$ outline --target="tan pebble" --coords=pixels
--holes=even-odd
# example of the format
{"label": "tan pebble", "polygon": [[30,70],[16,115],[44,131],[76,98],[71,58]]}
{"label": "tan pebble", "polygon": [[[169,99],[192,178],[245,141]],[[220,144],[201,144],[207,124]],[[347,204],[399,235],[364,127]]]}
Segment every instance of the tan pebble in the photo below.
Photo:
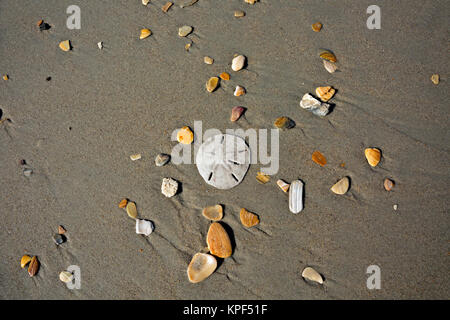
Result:
{"label": "tan pebble", "polygon": [[28,273],[30,277],[32,277],[37,274],[37,273],[39,269],[39,262],[36,256],[34,256],[31,260],[28,269]]}
{"label": "tan pebble", "polygon": [[63,226],[59,225],[58,228],[58,234],[63,234],[67,231],[66,230]]}
{"label": "tan pebble", "polygon": [[215,270],[217,266],[217,262],[215,257],[209,254],[205,253],[196,253],[193,257],[187,269],[188,278],[191,283],[197,283],[202,281],[209,277]]}
{"label": "tan pebble", "polygon": [[191,26],[183,26],[181,27],[180,27],[178,31],[178,35],[181,37],[185,37],[191,33],[193,29]]}
{"label": "tan pebble", "polygon": [[216,256],[222,258],[226,258],[232,255],[232,251],[231,242],[229,237],[226,231],[221,224],[217,222],[213,222],[210,226],[207,236],[207,241],[208,247],[211,253]]}
{"label": "tan pebble", "polygon": [[118,206],[120,208],[125,208],[127,205],[128,204],[128,200],[125,198],[121,200]]}
{"label": "tan pebble", "polygon": [[336,64],[327,60],[323,60],[324,68],[330,73],[334,73],[337,69],[337,68]]}
{"label": "tan pebble", "polygon": [[270,178],[269,176],[261,172],[257,172],[257,176],[256,177],[257,181],[258,181],[263,184],[264,184],[268,182],[269,182]]}
{"label": "tan pebble", "polygon": [[167,13],[169,9],[170,9],[173,4],[172,2],[168,2],[162,7],[162,11],[165,13]]}
{"label": "tan pebble", "polygon": [[134,161],[141,159],[141,154],[132,154],[131,156],[130,154],[130,158],[133,162]]}
{"label": "tan pebble", "polygon": [[221,79],[226,81],[230,80],[230,75],[228,73],[224,72],[223,71],[220,75],[220,77]]}
{"label": "tan pebble", "polygon": [[328,51],[325,51],[320,54],[320,56],[321,58],[332,62],[337,62],[337,60],[334,54]]}
{"label": "tan pebble", "polygon": [[202,215],[206,218],[210,220],[217,221],[221,220],[223,217],[223,208],[222,206],[218,204],[219,205],[209,206],[207,207],[202,210]]}
{"label": "tan pebble", "polygon": [[238,71],[242,69],[244,67],[246,58],[242,55],[235,55],[235,56],[232,61],[232,70],[234,71]]}
{"label": "tan pebble", "polygon": [[206,86],[207,91],[211,93],[212,92],[218,87],[219,79],[218,77],[212,77],[207,81]]}
{"label": "tan pebble", "polygon": [[131,202],[129,202],[126,207],[126,209],[127,213],[130,218],[136,219],[138,214],[137,211],[137,209],[135,203]]}
{"label": "tan pebble", "polygon": [[289,184],[284,181],[280,179],[280,180],[277,181],[277,184],[283,192],[287,193],[289,189],[290,185],[291,184]]}
{"label": "tan pebble", "polygon": [[384,187],[386,191],[390,191],[394,188],[395,184],[395,182],[394,181],[387,178],[384,181]]}
{"label": "tan pebble", "polygon": [[205,64],[209,64],[209,65],[213,64],[214,60],[214,59],[208,56],[205,56],[204,58],[204,62]]}
{"label": "tan pebble", "polygon": [[240,212],[240,218],[241,222],[244,226],[249,228],[254,226],[258,224],[259,223],[259,219],[257,215],[248,211],[244,208],[242,208]]}
{"label": "tan pebble", "polygon": [[74,277],[72,273],[67,271],[63,271],[59,274],[59,278],[62,282],[67,283],[72,281]]}
{"label": "tan pebble", "polygon": [[237,10],[234,12],[234,16],[238,18],[243,17],[245,16],[245,12],[243,11]]}
{"label": "tan pebble", "polygon": [[312,160],[316,163],[322,166],[324,166],[327,162],[326,158],[325,157],[322,153],[318,151],[314,151],[312,155]]}
{"label": "tan pebble", "polygon": [[331,191],[336,194],[341,195],[345,194],[348,191],[349,187],[349,179],[348,177],[344,177],[336,183],[331,187]]}
{"label": "tan pebble", "polygon": [[140,37],[141,40],[146,38],[150,36],[151,35],[151,31],[149,29],[145,28],[143,29],[141,29],[140,35],[139,39]]}
{"label": "tan pebble", "polygon": [[232,110],[230,120],[233,122],[237,121],[245,111],[246,109],[244,107],[238,106],[236,106],[232,108]]}
{"label": "tan pebble", "polygon": [[234,92],[234,96],[241,96],[245,94],[246,92],[245,88],[242,87],[238,85],[238,87],[237,85]]}
{"label": "tan pebble", "polygon": [[304,269],[302,273],[302,277],[308,280],[316,282],[320,284],[323,284],[323,279],[322,277],[317,271],[310,267],[308,267]]}
{"label": "tan pebble", "polygon": [[322,27],[322,23],[318,22],[317,22],[313,24],[312,23],[312,27],[313,31],[318,32],[320,31]]}
{"label": "tan pebble", "polygon": [[274,123],[274,126],[279,129],[289,129],[293,127],[294,127],[294,123],[290,118],[286,117],[280,117],[276,119]]}
{"label": "tan pebble", "polygon": [[21,262],[21,268],[23,268],[30,262],[32,258],[30,256],[26,255],[24,255],[23,257],[22,255]]}
{"label": "tan pebble", "polygon": [[4,75],[3,76],[3,80],[7,81],[9,78],[10,77],[6,74]]}
{"label": "tan pebble", "polygon": [[185,144],[187,145],[192,143],[194,138],[194,135],[192,131],[188,126],[183,126],[177,133],[177,141],[183,144]]}
{"label": "tan pebble", "polygon": [[335,89],[330,86],[325,86],[327,87],[320,87],[316,88],[316,95],[323,101],[321,102],[326,102],[330,100],[333,96],[335,93]]}
{"label": "tan pebble", "polygon": [[60,49],[66,52],[71,50],[71,48],[70,41],[68,40],[64,40],[66,41],[61,41],[59,44]]}
{"label": "tan pebble", "polygon": [[381,152],[379,149],[375,148],[369,148],[365,149],[365,156],[370,166],[375,167],[380,162],[381,156]]}
{"label": "tan pebble", "polygon": [[440,78],[439,74],[433,74],[431,77],[431,81],[436,85],[438,85],[440,80]]}

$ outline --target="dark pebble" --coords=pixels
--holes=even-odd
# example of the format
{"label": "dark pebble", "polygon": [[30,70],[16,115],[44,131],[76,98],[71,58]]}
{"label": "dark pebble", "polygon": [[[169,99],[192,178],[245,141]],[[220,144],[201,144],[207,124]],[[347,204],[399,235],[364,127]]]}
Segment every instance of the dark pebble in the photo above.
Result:
{"label": "dark pebble", "polygon": [[56,244],[56,245],[60,245],[66,241],[66,239],[64,235],[59,234],[55,234],[53,237],[53,239]]}

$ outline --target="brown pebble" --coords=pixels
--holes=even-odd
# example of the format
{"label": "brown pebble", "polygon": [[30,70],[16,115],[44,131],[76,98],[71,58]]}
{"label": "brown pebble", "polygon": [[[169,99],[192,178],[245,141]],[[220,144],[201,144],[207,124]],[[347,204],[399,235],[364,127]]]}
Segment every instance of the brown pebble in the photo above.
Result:
{"label": "brown pebble", "polygon": [[173,4],[172,2],[168,2],[162,7],[162,11],[165,13],[167,13],[170,8]]}
{"label": "brown pebble", "polygon": [[245,111],[246,109],[244,107],[238,106],[236,106],[232,108],[232,110],[230,120],[233,122],[237,121]]}
{"label": "brown pebble", "polygon": [[222,258],[226,258],[232,255],[232,248],[230,239],[228,234],[221,224],[217,222],[213,222],[210,226],[207,235],[207,241],[208,247],[212,255]]}
{"label": "brown pebble", "polygon": [[128,200],[126,199],[122,199],[119,204],[119,206],[118,204],[119,208],[125,208],[127,206]]}
{"label": "brown pebble", "polygon": [[257,215],[248,211],[244,208],[242,208],[240,212],[240,218],[241,222],[244,226],[249,228],[254,226],[258,224],[259,223],[259,219]]}
{"label": "brown pebble", "polygon": [[384,187],[386,191],[391,191],[395,185],[395,182],[387,178],[384,181]]}
{"label": "brown pebble", "polygon": [[220,74],[220,78],[223,80],[227,81],[230,80],[230,75],[228,73],[224,72]]}
{"label": "brown pebble", "polygon": [[314,151],[312,155],[312,160],[316,163],[322,166],[324,166],[327,162],[326,158],[325,157],[322,153],[318,151]]}
{"label": "brown pebble", "polygon": [[431,77],[431,81],[436,85],[438,85],[440,80],[439,74],[433,74]]}
{"label": "brown pebble", "polygon": [[58,234],[62,235],[63,234],[67,231],[66,230],[62,225],[59,225],[58,228]]}
{"label": "brown pebble", "polygon": [[34,256],[31,260],[28,268],[28,272],[30,277],[32,277],[37,274],[37,273],[39,269],[39,262],[36,256]]}
{"label": "brown pebble", "polygon": [[322,27],[322,23],[318,22],[317,22],[313,24],[312,23],[312,27],[313,31],[318,32],[320,31]]}

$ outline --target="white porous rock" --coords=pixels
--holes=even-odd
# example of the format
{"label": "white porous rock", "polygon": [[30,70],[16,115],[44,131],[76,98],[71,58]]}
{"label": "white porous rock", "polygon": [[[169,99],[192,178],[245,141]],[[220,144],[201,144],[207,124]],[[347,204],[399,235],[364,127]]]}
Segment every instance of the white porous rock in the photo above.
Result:
{"label": "white porous rock", "polygon": [[322,116],[321,117],[325,116],[329,113],[329,109],[330,105],[328,103],[324,103],[315,98],[311,95],[308,93],[306,94],[305,94],[300,102],[300,105],[302,108],[307,110],[318,116]]}
{"label": "white porous rock", "polygon": [[148,220],[140,219],[136,219],[136,233],[139,234],[143,234],[146,236],[150,235],[153,231],[154,230],[154,226],[152,222]]}
{"label": "white porous rock", "polygon": [[177,193],[178,189],[178,182],[175,180],[171,178],[164,178],[162,182],[161,191],[165,196],[169,198],[173,196]]}
{"label": "white porous rock", "polygon": [[299,180],[295,180],[290,184],[289,191],[289,208],[292,213],[297,214],[303,210],[303,186],[304,186],[303,182]]}

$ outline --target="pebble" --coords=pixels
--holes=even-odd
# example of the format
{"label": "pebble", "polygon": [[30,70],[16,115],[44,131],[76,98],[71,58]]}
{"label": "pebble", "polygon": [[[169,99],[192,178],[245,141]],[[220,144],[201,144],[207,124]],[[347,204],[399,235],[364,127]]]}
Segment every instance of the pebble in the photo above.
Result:
{"label": "pebble", "polygon": [[337,60],[334,54],[328,51],[323,51],[320,55],[321,58],[332,62],[337,62]]}
{"label": "pebble", "polygon": [[348,177],[344,177],[332,186],[331,189],[332,192],[339,195],[343,195],[347,192],[349,188],[350,182]]}
{"label": "pebble", "polygon": [[202,214],[205,218],[210,220],[217,221],[221,220],[223,217],[223,208],[219,203],[218,205],[210,206],[207,207],[202,210]]}
{"label": "pebble", "polygon": [[182,8],[190,6],[196,3],[199,0],[182,0],[182,3],[180,4],[179,5],[180,8]]}
{"label": "pebble", "polygon": [[141,159],[141,154],[132,154],[131,156],[130,154],[130,158],[133,162],[134,161]]}
{"label": "pebble", "polygon": [[323,278],[317,271],[310,267],[308,267],[304,269],[302,273],[302,276],[304,279],[319,283],[319,284],[323,284]]}
{"label": "pebble", "polygon": [[322,166],[326,165],[327,161],[325,157],[322,153],[318,151],[314,151],[312,155],[312,160],[316,163]]}
{"label": "pebble", "polygon": [[189,264],[187,270],[188,278],[191,283],[197,283],[202,281],[209,277],[213,273],[217,267],[217,262],[215,257],[209,254],[205,253],[196,253]]}
{"label": "pebble", "polygon": [[325,116],[329,113],[329,109],[330,105],[326,103],[324,103],[315,98],[311,95],[308,93],[303,96],[301,102],[300,100],[300,105],[302,108],[307,110],[318,116],[322,116],[321,117]]}
{"label": "pebble", "polygon": [[192,43],[187,43],[185,46],[185,50],[188,51],[189,51],[190,47],[191,47]]}
{"label": "pebble", "polygon": [[213,222],[210,226],[207,235],[207,241],[208,247],[211,253],[216,256],[222,258],[226,258],[232,255],[232,248],[230,239],[226,231],[221,224],[217,222]]}
{"label": "pebble", "polygon": [[393,208],[395,211],[398,209],[398,205],[396,204],[395,205],[394,203]]}
{"label": "pebble", "polygon": [[150,36],[151,35],[151,31],[149,29],[145,28],[143,29],[141,29],[140,35],[139,39],[140,37],[141,40],[146,38]]}
{"label": "pebble", "polygon": [[258,216],[255,214],[248,211],[244,208],[243,207],[240,211],[240,220],[243,225],[248,228],[252,227],[260,223]]}
{"label": "pebble", "polygon": [[247,109],[245,108],[240,106],[236,106],[232,108],[230,120],[233,122],[237,121],[245,111]]}
{"label": "pebble", "polygon": [[439,74],[433,74],[431,77],[431,81],[436,85],[438,85],[440,80],[440,78]]}
{"label": "pebble", "polygon": [[62,235],[63,234],[67,231],[66,230],[63,226],[59,225],[58,228],[58,234]]}
{"label": "pebble", "polygon": [[219,79],[218,77],[212,77],[207,81],[206,86],[207,91],[211,93],[212,92],[218,87]]}
{"label": "pebble", "polygon": [[33,172],[33,170],[31,169],[24,169],[23,172],[24,176],[29,177],[30,177]]}
{"label": "pebble", "polygon": [[394,188],[395,184],[395,182],[394,181],[387,178],[384,181],[384,187],[386,191],[390,191]]}
{"label": "pebble", "polygon": [[220,75],[220,77],[221,79],[226,81],[230,80],[230,75],[228,73],[224,72],[223,71]]}
{"label": "pebble", "polygon": [[125,208],[127,206],[128,202],[129,201],[125,198],[123,199],[122,199],[118,205],[119,208]]}
{"label": "pebble", "polygon": [[70,272],[67,271],[63,271],[59,274],[59,278],[62,282],[67,283],[72,282],[72,281],[74,278],[73,274]]}
{"label": "pebble", "polygon": [[232,63],[232,70],[234,71],[238,71],[242,69],[244,67],[246,59],[245,56],[241,55],[237,55],[237,56],[233,58]]}
{"label": "pebble", "polygon": [[304,186],[303,182],[299,180],[295,180],[290,184],[289,193],[289,208],[292,213],[296,214],[302,211],[303,209],[303,186]]}
{"label": "pebble", "polygon": [[191,33],[193,29],[191,26],[183,26],[181,27],[180,27],[178,31],[178,35],[181,37],[185,37]]}
{"label": "pebble", "polygon": [[66,52],[71,50],[71,48],[70,41],[68,40],[64,40],[66,41],[61,41],[59,44],[60,49]]}
{"label": "pebble", "polygon": [[256,177],[257,181],[263,184],[264,184],[270,181],[270,176],[267,175],[261,172],[257,172],[257,176]]}
{"label": "pebble", "polygon": [[205,64],[209,64],[209,65],[213,64],[214,60],[214,59],[208,56],[205,56],[204,58],[204,62]]}
{"label": "pebble", "polygon": [[36,256],[33,256],[30,262],[28,269],[28,273],[30,277],[32,277],[37,274],[37,273],[39,269],[39,265],[40,265],[38,260]]}
{"label": "pebble", "polygon": [[154,226],[152,222],[148,220],[140,219],[136,219],[136,233],[139,234],[143,234],[146,236],[150,235],[153,231],[154,230]]}
{"label": "pebble", "polygon": [[284,116],[282,117],[280,117],[275,120],[274,125],[276,128],[284,130],[285,129],[289,129],[294,127],[295,126],[295,122],[289,118]]}
{"label": "pebble", "polygon": [[103,41],[102,43],[101,41],[97,43],[99,49],[101,50],[103,47]]}
{"label": "pebble", "polygon": [[375,148],[366,148],[365,151],[365,156],[370,166],[375,167],[377,166],[380,161],[381,157],[381,152],[379,149]]}
{"label": "pebble", "polygon": [[243,11],[237,10],[234,12],[234,16],[238,18],[243,17],[245,16],[245,12]]}
{"label": "pebble", "polygon": [[322,102],[326,102],[330,100],[333,96],[335,93],[335,89],[330,86],[325,86],[327,87],[320,87],[316,88],[316,95],[320,98]]}
{"label": "pebble", "polygon": [[252,4],[254,4],[259,0],[244,0],[246,3],[254,5]]}
{"label": "pebble", "polygon": [[22,255],[21,262],[21,268],[25,268],[26,265],[30,262],[32,258],[28,255],[24,255],[23,257]]}
{"label": "pebble", "polygon": [[136,219],[138,214],[137,212],[137,208],[134,202],[128,202],[126,209],[127,213],[130,218]]}
{"label": "pebble", "polygon": [[318,32],[320,31],[322,27],[322,23],[318,22],[317,22],[313,24],[312,23],[312,27],[313,31]]}
{"label": "pebble", "polygon": [[6,74],[5,75],[4,74],[2,78],[4,78],[2,79],[6,81],[9,80],[9,76]]}
{"label": "pebble", "polygon": [[173,196],[177,193],[178,189],[178,182],[175,180],[171,178],[164,178],[162,182],[161,190],[162,194],[169,198]]}
{"label": "pebble", "polygon": [[283,180],[279,179],[277,182],[277,184],[283,192],[287,193],[289,189],[290,185],[290,184],[287,183]]}
{"label": "pebble", "polygon": [[167,154],[161,153],[157,155],[155,159],[155,165],[159,167],[163,166],[169,162],[171,157]]}
{"label": "pebble", "polygon": [[66,240],[64,235],[58,233],[53,236],[53,239],[56,245],[60,245],[66,241],[64,240]]}
{"label": "pebble", "polygon": [[145,6],[147,6],[150,1],[151,0],[142,0],[142,4]]}
{"label": "pebble", "polygon": [[245,88],[238,85],[238,87],[237,85],[234,92],[234,96],[241,96],[245,94],[246,92]]}
{"label": "pebble", "polygon": [[192,131],[188,126],[183,126],[177,133],[177,141],[180,143],[185,144],[187,145],[192,143],[194,138],[194,135]]}
{"label": "pebble", "polygon": [[323,60],[324,68],[330,73],[334,73],[337,69],[337,68],[336,64],[327,60]]}
{"label": "pebble", "polygon": [[172,2],[168,2],[162,7],[162,11],[165,13],[167,13],[169,9],[170,9],[173,4]]}

